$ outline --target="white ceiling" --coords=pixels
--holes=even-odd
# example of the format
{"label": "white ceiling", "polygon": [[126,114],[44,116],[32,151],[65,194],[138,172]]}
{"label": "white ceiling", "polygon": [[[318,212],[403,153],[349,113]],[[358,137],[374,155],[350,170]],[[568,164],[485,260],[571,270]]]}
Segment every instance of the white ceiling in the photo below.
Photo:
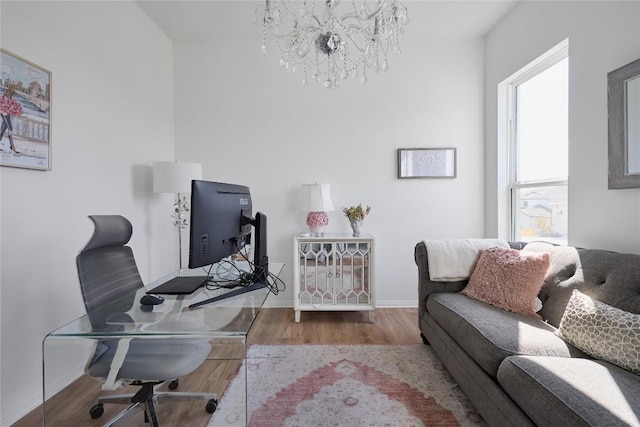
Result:
{"label": "white ceiling", "polygon": [[[254,22],[255,9],[264,1],[245,0],[138,0],[137,2],[144,11],[170,39],[177,42],[211,40],[225,41],[238,40],[258,40],[260,36],[258,29]],[[491,1],[481,0],[404,0],[409,15],[410,23],[406,30],[406,37],[427,38],[471,37],[484,35],[520,0],[495,0]]]}

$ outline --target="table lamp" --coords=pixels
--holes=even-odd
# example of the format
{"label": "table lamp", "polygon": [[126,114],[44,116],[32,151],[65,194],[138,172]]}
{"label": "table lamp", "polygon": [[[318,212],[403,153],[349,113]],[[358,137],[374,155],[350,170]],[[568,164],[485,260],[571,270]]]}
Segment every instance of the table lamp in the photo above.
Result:
{"label": "table lamp", "polygon": [[308,212],[306,220],[311,235],[315,236],[319,236],[323,235],[325,229],[329,222],[328,218],[327,211],[334,211],[334,206],[330,194],[330,184],[319,184],[303,184],[302,189],[302,200],[301,209]]}
{"label": "table lamp", "polygon": [[188,224],[187,212],[189,212],[189,204],[186,197],[180,195],[191,193],[191,184],[192,180],[199,180],[202,176],[202,165],[198,163],[192,163],[175,161],[153,162],[153,191],[156,193],[172,193],[176,194],[176,200],[174,204],[174,210],[171,216],[173,225],[178,229],[179,269],[182,270],[182,231]]}

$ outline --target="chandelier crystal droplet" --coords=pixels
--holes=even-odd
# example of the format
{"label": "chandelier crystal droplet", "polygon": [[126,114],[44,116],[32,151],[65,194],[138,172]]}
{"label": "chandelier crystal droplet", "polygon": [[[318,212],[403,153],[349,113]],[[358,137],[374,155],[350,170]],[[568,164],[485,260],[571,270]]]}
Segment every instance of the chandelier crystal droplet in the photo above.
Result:
{"label": "chandelier crystal droplet", "polygon": [[337,89],[342,81],[351,77],[358,80],[363,84],[367,82],[367,70],[372,69],[375,73],[389,69],[388,56],[390,52],[398,55],[401,51],[397,41],[409,22],[406,6],[396,0],[388,0],[350,1],[350,6],[338,11],[341,0],[267,0],[255,10],[255,23],[259,25],[262,37],[262,53],[268,53],[267,40],[273,40],[280,50],[280,65],[288,71],[302,70],[303,75],[301,81],[305,85],[311,80],[321,83],[328,88]]}

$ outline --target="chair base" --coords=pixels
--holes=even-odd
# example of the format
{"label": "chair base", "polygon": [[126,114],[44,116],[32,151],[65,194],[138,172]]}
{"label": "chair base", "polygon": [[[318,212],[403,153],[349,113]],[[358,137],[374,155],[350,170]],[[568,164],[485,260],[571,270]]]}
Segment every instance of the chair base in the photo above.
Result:
{"label": "chair base", "polygon": [[174,392],[155,391],[157,384],[142,384],[140,390],[136,393],[112,395],[105,395],[98,398],[98,404],[92,408],[92,417],[94,408],[105,403],[128,404],[129,406],[103,425],[107,427],[122,425],[136,415],[141,411],[145,411],[145,421],[148,421],[152,427],[159,427],[156,412],[156,405],[162,401],[180,401],[203,400],[207,400],[206,411],[213,414],[217,406],[217,397],[216,393]]}

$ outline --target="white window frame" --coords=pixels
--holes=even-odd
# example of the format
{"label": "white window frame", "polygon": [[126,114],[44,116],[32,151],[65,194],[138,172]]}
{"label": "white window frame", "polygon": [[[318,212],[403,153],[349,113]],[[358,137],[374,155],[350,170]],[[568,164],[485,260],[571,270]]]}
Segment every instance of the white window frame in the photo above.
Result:
{"label": "white window frame", "polygon": [[500,238],[507,240],[515,240],[518,210],[514,206],[514,195],[517,190],[545,186],[568,186],[568,179],[531,181],[521,182],[517,181],[516,170],[516,88],[521,84],[536,76],[561,61],[569,57],[569,40],[566,39],[506,79],[498,85],[498,187],[498,228],[498,234]]}

